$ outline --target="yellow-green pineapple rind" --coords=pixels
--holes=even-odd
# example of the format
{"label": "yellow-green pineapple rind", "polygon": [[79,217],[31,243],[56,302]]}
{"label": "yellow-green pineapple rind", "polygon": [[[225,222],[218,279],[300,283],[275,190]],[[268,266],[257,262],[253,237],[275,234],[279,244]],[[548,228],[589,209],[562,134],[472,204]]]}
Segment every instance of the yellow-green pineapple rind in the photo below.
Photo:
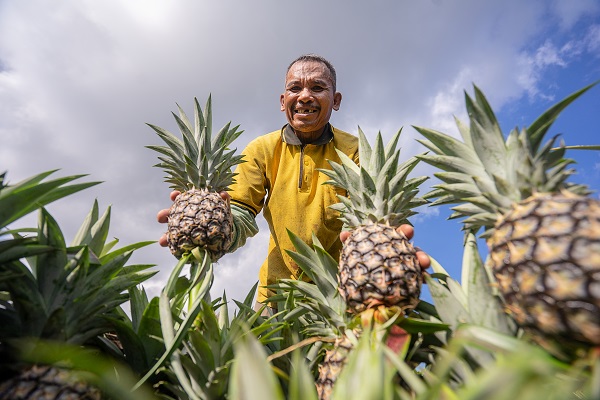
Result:
{"label": "yellow-green pineapple rind", "polygon": [[494,271],[507,308],[518,324],[536,335],[559,337],[565,340],[600,345],[600,201],[566,192],[559,195],[537,194],[514,206],[498,223],[490,240],[490,256]]}

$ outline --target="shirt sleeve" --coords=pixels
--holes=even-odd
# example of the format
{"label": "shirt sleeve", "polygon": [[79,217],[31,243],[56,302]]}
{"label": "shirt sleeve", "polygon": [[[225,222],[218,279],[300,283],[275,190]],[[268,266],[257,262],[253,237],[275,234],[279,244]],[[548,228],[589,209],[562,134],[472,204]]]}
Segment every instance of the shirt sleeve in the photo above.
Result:
{"label": "shirt sleeve", "polygon": [[231,203],[231,209],[233,216],[234,227],[233,232],[233,238],[232,243],[227,252],[233,252],[244,245],[247,239],[256,235],[259,230],[254,216],[250,211]]}

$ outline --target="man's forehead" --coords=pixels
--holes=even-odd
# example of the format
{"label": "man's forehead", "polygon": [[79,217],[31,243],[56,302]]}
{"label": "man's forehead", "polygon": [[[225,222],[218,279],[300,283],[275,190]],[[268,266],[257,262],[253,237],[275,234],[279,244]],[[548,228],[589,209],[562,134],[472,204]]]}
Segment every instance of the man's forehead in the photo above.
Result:
{"label": "man's forehead", "polygon": [[324,64],[316,61],[299,61],[292,65],[286,75],[286,84],[308,79],[320,83],[332,84],[332,78],[329,70]]}

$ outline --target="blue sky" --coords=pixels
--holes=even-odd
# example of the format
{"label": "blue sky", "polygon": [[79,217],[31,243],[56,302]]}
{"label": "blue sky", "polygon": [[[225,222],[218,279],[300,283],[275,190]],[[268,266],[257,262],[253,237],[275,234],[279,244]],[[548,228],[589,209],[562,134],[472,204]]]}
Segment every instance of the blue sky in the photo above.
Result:
{"label": "blue sky", "polygon": [[[316,52],[330,59],[338,70],[338,89],[343,95],[341,110],[332,115],[332,124],[353,133],[359,125],[372,139],[379,130],[387,140],[403,126],[402,146],[405,157],[422,151],[412,124],[456,134],[453,115],[466,121],[463,92],[476,84],[484,91],[506,132],[515,126],[526,126],[555,102],[586,85],[600,79],[600,3],[596,0],[460,0],[385,0],[370,2],[331,0],[311,5],[271,0],[243,1],[142,0],[120,1],[67,0],[52,3],[41,0],[0,1],[0,171],[8,170],[8,179],[16,181],[45,170],[60,168],[60,175],[87,173],[104,184],[49,207],[70,238],[96,198],[102,207],[113,206],[112,234],[124,244],[158,238],[164,228],[155,222],[156,211],[169,205],[167,184],[162,181],[162,172],[152,167],[156,156],[143,146],[160,142],[144,123],[149,122],[176,131],[170,112],[179,104],[190,113],[193,98],[205,99],[212,92],[216,126],[231,120],[246,130],[237,143],[239,149],[257,136],[279,128],[286,121],[278,106],[287,64],[302,53]],[[445,221],[450,212],[445,208],[425,209],[414,221],[417,231],[415,243],[435,257],[458,279],[463,247],[459,221]],[[266,254],[268,230],[259,216],[260,233],[244,248],[223,258],[216,267],[215,296],[226,290],[229,298],[242,298],[257,280],[258,269]],[[598,85],[571,105],[559,118],[552,132],[562,133],[568,144],[600,144],[600,89]],[[158,277],[146,286],[155,295],[175,262],[170,253],[156,245],[137,252],[135,260],[157,264]],[[578,161],[576,179],[600,191],[600,152],[568,153]],[[432,176],[434,170],[422,164],[415,173]]]}
{"label": "blue sky", "polygon": [[[600,79],[600,59],[596,56],[587,55],[575,56],[567,62],[549,66],[541,71],[539,78],[547,97],[542,99],[538,96],[527,93],[494,111],[505,134],[515,127],[527,127],[552,105],[579,89]],[[418,228],[424,228],[419,230],[418,243],[440,262],[445,269],[456,279],[460,280],[462,254],[457,251],[462,244],[463,237],[458,232],[461,226],[459,219],[445,220],[452,212],[449,206],[440,206],[437,214],[429,215]],[[549,132],[547,138],[559,134],[567,145],[600,145],[600,84],[589,90],[562,112]],[[600,198],[600,151],[569,150],[566,156],[577,161],[572,167],[576,171],[570,180],[588,185],[594,192],[593,197]],[[484,240],[479,240],[480,253],[484,259],[487,254]],[[583,37],[585,31],[579,31],[574,37]],[[554,39],[558,41],[564,40],[564,36],[559,35]],[[426,289],[423,298],[431,301]],[[419,234],[426,230],[424,238]],[[471,88],[467,88],[468,93],[472,93]],[[429,235],[433,231],[435,235]]]}

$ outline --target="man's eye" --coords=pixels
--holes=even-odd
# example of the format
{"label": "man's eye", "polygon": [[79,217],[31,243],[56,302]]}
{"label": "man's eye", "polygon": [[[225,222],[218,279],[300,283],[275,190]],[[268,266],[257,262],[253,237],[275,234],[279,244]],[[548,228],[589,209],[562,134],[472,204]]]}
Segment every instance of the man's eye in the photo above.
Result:
{"label": "man's eye", "polygon": [[326,89],[320,86],[314,86],[312,90],[316,92],[321,92]]}
{"label": "man's eye", "polygon": [[298,86],[292,86],[294,87],[290,87],[288,90],[292,92],[298,92],[302,89]]}

